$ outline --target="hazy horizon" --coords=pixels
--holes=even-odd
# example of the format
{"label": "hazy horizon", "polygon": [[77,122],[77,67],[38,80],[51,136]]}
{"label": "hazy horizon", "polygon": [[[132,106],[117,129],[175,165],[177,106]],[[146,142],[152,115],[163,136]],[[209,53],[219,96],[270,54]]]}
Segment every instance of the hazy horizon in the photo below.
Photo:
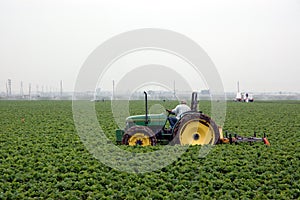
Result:
{"label": "hazy horizon", "polygon": [[[24,1],[18,0],[2,0],[0,4],[0,23],[1,27],[0,36],[0,51],[1,55],[0,64],[0,93],[6,93],[6,83],[8,79],[12,79],[12,93],[18,93],[23,81],[23,90],[25,94],[30,84],[33,92],[37,90],[59,91],[61,79],[63,83],[63,91],[73,91],[76,78],[81,67],[92,51],[111,37],[131,30],[143,28],[156,28],[172,30],[185,35],[199,44],[213,61],[222,80],[225,92],[237,92],[237,81],[240,81],[240,90],[247,92],[300,92],[300,82],[298,77],[300,73],[300,12],[300,1],[294,0],[268,0],[264,1],[256,0],[241,1],[237,0],[223,1],[219,0],[205,1],[191,1],[187,2],[166,0],[162,2],[155,2],[131,0],[123,1],[86,1],[82,0],[66,1],[55,0],[51,1],[37,0]],[[112,80],[119,81],[121,68],[116,67],[106,77],[105,81],[100,87],[104,90],[111,89]],[[196,90],[207,89],[202,80],[193,80]],[[138,64],[137,60],[143,56],[129,57],[125,62]],[[184,65],[176,61],[176,63],[166,62],[178,70]],[[162,58],[172,60],[161,54],[161,58],[149,62],[164,62]],[[192,72],[186,71],[187,75],[192,76]],[[144,57],[152,55],[145,53]],[[174,84],[170,80],[170,85]]]}

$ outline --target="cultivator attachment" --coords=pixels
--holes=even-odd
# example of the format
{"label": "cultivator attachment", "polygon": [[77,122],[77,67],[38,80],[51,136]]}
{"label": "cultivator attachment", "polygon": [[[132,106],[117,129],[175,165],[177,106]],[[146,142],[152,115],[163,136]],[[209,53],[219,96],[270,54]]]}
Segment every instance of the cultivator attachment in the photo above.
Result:
{"label": "cultivator attachment", "polygon": [[254,142],[263,142],[265,145],[270,146],[270,144],[267,138],[265,133],[263,133],[263,137],[257,137],[257,135],[258,134],[254,133],[253,137],[248,137],[240,136],[235,133],[233,134],[226,131],[225,133],[225,137],[221,138],[220,139],[220,143],[223,144],[229,143],[230,144],[237,144],[241,142],[249,142],[251,146],[253,143]]}

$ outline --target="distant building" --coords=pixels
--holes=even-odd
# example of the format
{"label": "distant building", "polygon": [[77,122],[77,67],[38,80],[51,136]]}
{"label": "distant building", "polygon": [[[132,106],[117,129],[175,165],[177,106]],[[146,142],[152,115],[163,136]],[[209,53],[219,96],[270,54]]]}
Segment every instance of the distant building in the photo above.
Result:
{"label": "distant building", "polygon": [[201,95],[210,95],[210,90],[201,90],[200,94],[201,92]]}

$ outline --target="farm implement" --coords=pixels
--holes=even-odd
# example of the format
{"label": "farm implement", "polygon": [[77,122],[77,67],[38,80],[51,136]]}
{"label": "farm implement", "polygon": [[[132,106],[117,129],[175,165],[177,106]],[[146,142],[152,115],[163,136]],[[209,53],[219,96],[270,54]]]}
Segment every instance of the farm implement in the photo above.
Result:
{"label": "farm implement", "polygon": [[257,137],[255,132],[253,137],[245,137],[226,131],[223,133],[222,128],[218,126],[210,117],[197,110],[198,104],[196,91],[192,93],[191,110],[182,114],[180,118],[173,127],[167,127],[168,117],[172,112],[168,110],[168,115],[164,114],[148,114],[148,106],[147,93],[144,91],[145,99],[145,115],[139,115],[131,116],[126,119],[126,125],[125,130],[116,130],[116,141],[120,144],[133,146],[138,145],[145,146],[156,145],[157,143],[162,144],[197,145],[202,145],[209,144],[213,145],[218,144],[237,144],[243,142],[248,142],[251,144],[254,142],[262,142],[266,145],[271,145],[267,139],[265,133],[262,138]]}

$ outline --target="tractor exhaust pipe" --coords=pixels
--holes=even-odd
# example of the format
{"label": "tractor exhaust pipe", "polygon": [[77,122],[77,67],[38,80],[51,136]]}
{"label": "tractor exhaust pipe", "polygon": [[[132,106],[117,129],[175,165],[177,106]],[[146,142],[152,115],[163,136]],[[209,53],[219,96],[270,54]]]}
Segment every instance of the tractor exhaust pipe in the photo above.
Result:
{"label": "tractor exhaust pipe", "polygon": [[148,106],[147,97],[147,93],[148,92],[144,91],[145,99],[145,124],[147,127],[148,123]]}
{"label": "tractor exhaust pipe", "polygon": [[197,112],[198,110],[197,106],[198,108],[197,94],[197,92],[193,92],[192,94],[191,105],[191,110]]}

